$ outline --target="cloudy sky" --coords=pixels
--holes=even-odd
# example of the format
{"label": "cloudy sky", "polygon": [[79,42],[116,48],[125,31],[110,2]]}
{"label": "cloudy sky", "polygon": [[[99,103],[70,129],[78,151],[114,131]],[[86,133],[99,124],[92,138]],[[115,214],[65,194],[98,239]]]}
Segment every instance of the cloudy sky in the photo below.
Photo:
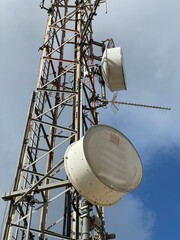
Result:
{"label": "cloudy sky", "polygon": [[[105,5],[98,9],[98,14],[94,20],[94,39],[98,41],[113,38],[116,45],[123,47],[127,86],[127,91],[119,92],[118,100],[123,101],[134,102],[153,105],[170,106],[172,111],[164,111],[133,107],[119,106],[119,111],[115,114],[109,109],[101,114],[101,123],[105,123],[115,127],[124,133],[135,145],[143,161],[144,174],[142,183],[138,189],[132,193],[127,195],[116,205],[106,210],[106,224],[108,232],[116,232],[117,239],[128,240],[159,240],[180,239],[180,231],[179,227],[180,217],[180,192],[178,184],[180,180],[180,93],[180,74],[179,70],[180,58],[180,30],[179,26],[180,18],[180,1],[176,0],[135,0],[107,0],[107,15]],[[1,2],[0,15],[0,28],[1,32],[0,45],[0,104],[1,108],[0,121],[0,193],[8,192],[12,183],[18,158],[30,98],[36,83],[38,72],[40,53],[38,49],[42,44],[46,21],[46,14],[39,9],[39,1],[35,0],[19,1],[6,0]],[[0,227],[5,207],[4,201],[0,201]]]}

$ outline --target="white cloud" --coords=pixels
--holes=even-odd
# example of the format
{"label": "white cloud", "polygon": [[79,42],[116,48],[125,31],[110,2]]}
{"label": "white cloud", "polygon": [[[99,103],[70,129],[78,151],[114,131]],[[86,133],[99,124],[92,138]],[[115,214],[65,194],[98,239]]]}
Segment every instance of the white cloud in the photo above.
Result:
{"label": "white cloud", "polygon": [[116,235],[116,239],[131,240],[152,240],[153,238],[153,227],[155,223],[155,213],[152,211],[146,208],[141,200],[135,197],[131,194],[129,194],[123,198],[117,205],[113,206],[110,208],[106,208],[105,212],[107,229],[109,233],[114,232]]}

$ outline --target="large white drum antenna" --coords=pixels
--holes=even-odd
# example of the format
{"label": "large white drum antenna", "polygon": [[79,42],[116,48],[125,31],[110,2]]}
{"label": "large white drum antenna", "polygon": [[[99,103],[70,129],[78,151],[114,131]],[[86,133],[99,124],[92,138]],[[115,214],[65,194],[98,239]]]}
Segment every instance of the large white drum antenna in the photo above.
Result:
{"label": "large white drum antenna", "polygon": [[117,130],[107,125],[95,125],[88,130],[85,135],[78,141],[72,144],[67,148],[64,159],[66,172],[69,179],[72,184],[77,191],[90,202],[97,205],[106,206],[112,205],[119,201],[124,194],[135,189],[140,184],[142,177],[142,164],[138,153],[127,137]]}

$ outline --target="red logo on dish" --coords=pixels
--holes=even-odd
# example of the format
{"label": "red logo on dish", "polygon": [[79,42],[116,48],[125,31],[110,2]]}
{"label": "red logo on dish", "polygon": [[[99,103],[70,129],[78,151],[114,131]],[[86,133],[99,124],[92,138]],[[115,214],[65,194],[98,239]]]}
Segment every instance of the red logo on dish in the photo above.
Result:
{"label": "red logo on dish", "polygon": [[115,144],[118,145],[119,145],[120,139],[120,137],[113,133],[110,133],[110,141]]}

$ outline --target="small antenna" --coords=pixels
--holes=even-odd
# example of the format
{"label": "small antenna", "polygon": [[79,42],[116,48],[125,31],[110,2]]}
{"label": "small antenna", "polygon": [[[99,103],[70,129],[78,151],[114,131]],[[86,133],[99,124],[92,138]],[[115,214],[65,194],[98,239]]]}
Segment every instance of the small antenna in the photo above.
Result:
{"label": "small antenna", "polygon": [[124,105],[139,107],[150,108],[154,109],[167,110],[171,110],[171,108],[169,107],[157,106],[153,105],[149,105],[137,103],[133,103],[121,101],[108,101],[108,103],[110,103],[118,110],[117,106],[115,105],[121,105],[119,104]]}
{"label": "small antenna", "polygon": [[170,112],[171,108],[170,107],[166,107],[162,106],[151,105],[136,103],[127,102],[121,101],[117,101],[118,94],[118,90],[117,92],[115,92],[113,96],[111,101],[107,101],[107,103],[111,103],[111,106],[110,107],[114,113],[119,110],[117,106],[118,105],[126,105],[136,107],[141,107],[155,109],[165,110],[169,110]]}

